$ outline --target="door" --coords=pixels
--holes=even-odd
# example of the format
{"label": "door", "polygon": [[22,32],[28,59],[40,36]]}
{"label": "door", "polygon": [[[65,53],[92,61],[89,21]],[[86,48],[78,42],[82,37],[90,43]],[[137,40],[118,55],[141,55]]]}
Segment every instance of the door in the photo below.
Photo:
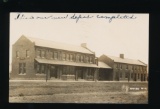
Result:
{"label": "door", "polygon": [[83,74],[82,70],[78,70],[78,77],[79,79],[83,79]]}
{"label": "door", "polygon": [[143,81],[143,74],[141,74],[141,81]]}
{"label": "door", "polygon": [[137,81],[137,74],[135,73],[134,81]]}
{"label": "door", "polygon": [[57,77],[57,68],[55,66],[51,66],[50,71],[50,77],[58,78]]}

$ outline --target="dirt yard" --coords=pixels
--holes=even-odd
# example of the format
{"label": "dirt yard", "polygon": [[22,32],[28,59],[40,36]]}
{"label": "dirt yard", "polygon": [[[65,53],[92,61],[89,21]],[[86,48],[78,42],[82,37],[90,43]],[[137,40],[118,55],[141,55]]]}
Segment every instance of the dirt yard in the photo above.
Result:
{"label": "dirt yard", "polygon": [[9,94],[9,102],[15,103],[19,102],[24,103],[124,103],[143,104],[147,104],[148,102],[148,92],[147,90],[139,91],[129,91],[131,90],[126,91],[122,90],[122,86],[137,87],[144,87],[148,88],[148,83],[137,83],[117,82],[55,82],[35,81],[10,81]]}

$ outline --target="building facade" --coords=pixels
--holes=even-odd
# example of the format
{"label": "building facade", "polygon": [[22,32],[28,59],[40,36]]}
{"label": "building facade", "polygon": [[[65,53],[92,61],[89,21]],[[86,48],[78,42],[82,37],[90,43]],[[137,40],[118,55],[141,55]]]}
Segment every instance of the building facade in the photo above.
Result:
{"label": "building facade", "polygon": [[111,77],[113,81],[147,81],[147,65],[139,60],[128,59],[124,58],[124,54],[120,54],[120,56],[118,57],[111,56],[105,55],[100,56],[99,59],[101,61],[105,63],[111,67],[112,69],[112,73]]}
{"label": "building facade", "polygon": [[60,79],[65,80],[69,79],[76,80],[82,79],[87,80],[95,80],[99,77],[97,77],[98,73],[97,74],[98,68],[98,61],[95,56],[95,53],[90,50],[87,48],[85,43],[81,44],[81,46],[76,46],[65,44],[57,43],[52,41],[48,41],[24,36],[22,36],[13,44],[12,53],[12,68],[11,79]]}
{"label": "building facade", "polygon": [[98,81],[96,80],[103,81],[146,81],[147,79],[147,69],[146,65],[142,62],[137,60],[125,59],[123,54],[120,55],[120,57],[115,57],[111,56],[103,55],[98,58],[95,56],[95,52],[94,52],[87,48],[87,47],[86,43],[83,43],[79,46],[72,45],[61,43],[54,42],[36,38],[27,37],[23,35],[13,44],[12,49],[12,70],[10,74],[10,79],[44,79],[48,80],[52,79],[59,80],[77,80],[75,81],[81,80]]}

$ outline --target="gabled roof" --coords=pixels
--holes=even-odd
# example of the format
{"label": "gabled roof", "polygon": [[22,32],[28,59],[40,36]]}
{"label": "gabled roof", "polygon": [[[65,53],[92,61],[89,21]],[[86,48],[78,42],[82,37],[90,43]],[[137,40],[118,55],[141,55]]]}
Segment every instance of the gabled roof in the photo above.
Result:
{"label": "gabled roof", "polygon": [[101,68],[105,68],[112,69],[112,68],[103,62],[98,61],[100,62],[98,62],[98,67]]}
{"label": "gabled roof", "polygon": [[25,35],[26,38],[30,40],[30,41],[35,43],[36,46],[46,47],[51,48],[64,50],[77,52],[90,54],[94,54],[95,53],[91,51],[86,48],[80,46],[67,44],[63,43],[62,43],[51,41],[46,40],[37,38],[27,37]]}
{"label": "gabled roof", "polygon": [[106,56],[113,60],[115,61],[113,62],[122,63],[131,64],[135,65],[139,65],[146,66],[146,64],[138,60],[130,59],[125,58],[123,59],[119,57],[112,56],[104,55]]}

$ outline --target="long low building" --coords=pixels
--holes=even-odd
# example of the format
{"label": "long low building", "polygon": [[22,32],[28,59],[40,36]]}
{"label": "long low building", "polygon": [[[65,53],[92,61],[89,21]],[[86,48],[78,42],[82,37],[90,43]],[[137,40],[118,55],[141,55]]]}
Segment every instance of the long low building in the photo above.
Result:
{"label": "long low building", "polygon": [[[111,80],[109,81],[115,80],[119,81],[123,80],[127,80],[127,79],[123,77],[127,77],[129,76],[124,76],[123,71],[122,73],[123,70],[118,71],[119,67],[120,66],[127,65],[128,69],[139,68],[137,67],[142,66],[142,69],[146,69],[146,65],[143,63],[139,61],[130,61],[125,59],[119,60],[112,59],[105,55],[103,55],[99,58],[95,56],[95,52],[92,51],[88,48],[86,43],[83,43],[79,46],[72,45],[45,40],[37,38],[25,37],[27,36],[22,35],[12,46],[12,70],[10,74],[10,79],[44,79],[48,80],[52,79],[71,80],[77,80],[75,81],[82,80],[96,81],[99,80]],[[132,76],[128,79],[131,80],[135,81],[139,80],[144,81],[146,80],[145,72],[141,73],[135,73],[135,70],[131,71],[131,70],[126,70],[125,73],[130,74],[137,74]],[[130,68],[130,66],[134,67]],[[124,64],[119,64],[122,63]]]}
{"label": "long low building", "polygon": [[[101,61],[108,65],[112,68],[112,73],[108,76],[110,76],[110,80],[117,81],[147,81],[147,65],[141,61],[140,60],[136,60],[124,58],[124,54],[120,54],[120,56],[119,57],[111,56],[109,56],[104,54],[100,56],[99,59]],[[107,81],[107,78],[106,79]]]}

